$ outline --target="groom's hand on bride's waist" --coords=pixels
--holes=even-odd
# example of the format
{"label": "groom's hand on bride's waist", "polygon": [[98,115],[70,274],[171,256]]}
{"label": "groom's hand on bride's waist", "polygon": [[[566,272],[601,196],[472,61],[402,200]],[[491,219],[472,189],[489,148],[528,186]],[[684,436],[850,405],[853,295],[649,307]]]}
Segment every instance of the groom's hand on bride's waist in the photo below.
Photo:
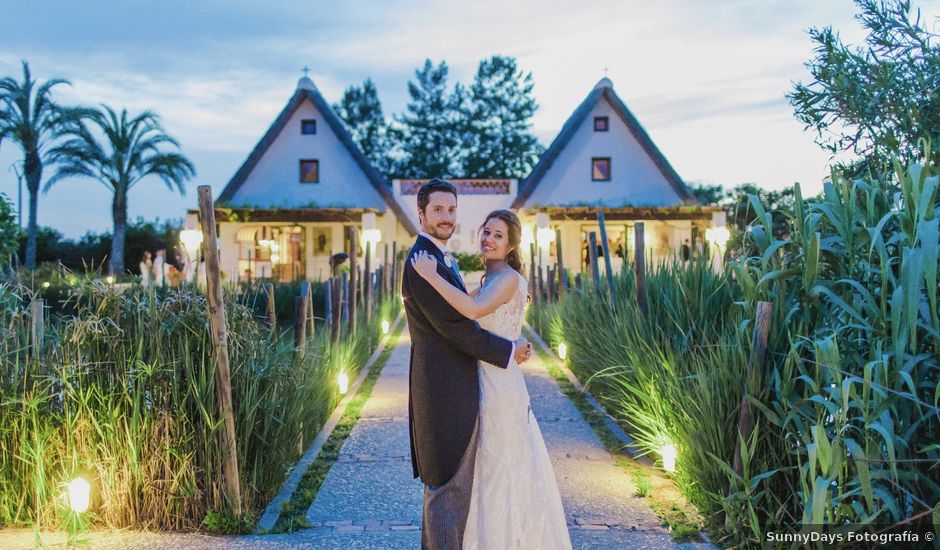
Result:
{"label": "groom's hand on bride's waist", "polygon": [[518,365],[519,364],[523,363],[529,359],[533,348],[526,338],[522,337],[514,341],[514,358]]}

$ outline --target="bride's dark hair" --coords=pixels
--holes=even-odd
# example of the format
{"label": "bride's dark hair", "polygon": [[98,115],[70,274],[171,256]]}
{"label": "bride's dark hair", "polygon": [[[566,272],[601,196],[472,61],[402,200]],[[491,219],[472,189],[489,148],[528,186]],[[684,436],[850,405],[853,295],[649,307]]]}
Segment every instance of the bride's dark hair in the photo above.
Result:
{"label": "bride's dark hair", "polygon": [[507,263],[521,275],[525,276],[520,252],[522,228],[521,222],[517,214],[510,210],[504,209],[499,209],[491,212],[486,218],[481,226],[480,231],[492,219],[496,218],[501,220],[507,224],[510,250],[507,254],[506,259]]}

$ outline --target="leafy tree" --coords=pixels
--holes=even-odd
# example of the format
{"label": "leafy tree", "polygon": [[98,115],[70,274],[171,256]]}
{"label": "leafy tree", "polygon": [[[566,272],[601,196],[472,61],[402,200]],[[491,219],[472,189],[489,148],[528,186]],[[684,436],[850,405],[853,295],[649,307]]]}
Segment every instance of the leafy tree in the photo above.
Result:
{"label": "leafy tree", "polygon": [[717,205],[721,203],[728,197],[729,193],[722,185],[718,184],[695,183],[691,183],[689,187],[696,198],[702,205]]}
{"label": "leafy tree", "polygon": [[4,262],[9,258],[11,253],[17,249],[20,233],[20,229],[12,202],[9,199],[5,194],[0,193],[0,263]]}
{"label": "leafy tree", "polygon": [[29,206],[25,263],[26,268],[33,268],[36,264],[38,197],[44,164],[48,164],[50,160],[46,155],[47,149],[59,136],[64,126],[85,113],[80,109],[62,107],[53,100],[52,89],[59,84],[69,84],[66,80],[54,78],[39,84],[32,78],[28,63],[23,60],[23,79],[20,83],[9,77],[0,80],[0,141],[5,139],[14,142],[23,152],[22,166],[29,197]]}
{"label": "leafy tree", "polygon": [[448,67],[443,61],[435,67],[428,58],[422,68],[415,71],[417,82],[409,81],[408,88],[410,99],[404,114],[395,117],[396,124],[393,128],[393,137],[400,160],[395,171],[397,176],[412,178],[448,177],[460,171],[459,159],[461,154],[460,117],[460,107],[466,99],[466,91],[459,83],[452,93],[448,93],[447,86]]}
{"label": "leafy tree", "polygon": [[796,83],[793,91],[787,95],[798,119],[817,133],[817,143],[832,153],[847,151],[860,156],[862,161],[854,168],[884,171],[891,155],[920,160],[924,155],[919,139],[930,138],[935,155],[940,144],[940,52],[937,35],[927,30],[921,21],[919,11],[913,18],[909,0],[855,0],[861,11],[855,17],[868,32],[864,46],[851,47],[843,43],[837,32],[830,27],[810,29],[809,34],[816,46],[814,57],[806,64],[812,75],[812,83]]}
{"label": "leafy tree", "polygon": [[[79,238],[74,240],[66,238],[58,231],[50,227],[40,226],[37,231],[37,263],[60,263],[69,269],[83,272],[88,267],[94,269],[101,267],[109,256],[112,245],[112,237],[110,232],[97,233],[89,231]],[[155,252],[160,249],[168,250],[167,263],[175,263],[173,255],[169,252],[178,246],[179,233],[183,225],[181,219],[147,221],[138,216],[135,220],[128,222],[125,241],[125,261],[130,272],[138,275],[139,263],[144,251]],[[21,235],[19,245],[20,254],[25,250],[25,237]]]}
{"label": "leafy tree", "polygon": [[[113,229],[110,259],[111,273],[120,275],[124,273],[125,234],[127,223],[128,193],[135,185],[148,176],[157,176],[170,189],[185,194],[184,182],[195,175],[195,168],[187,158],[178,153],[164,151],[166,146],[179,148],[178,142],[165,133],[156,114],[145,111],[130,119],[125,108],[119,115],[108,106],[102,106],[101,110],[91,111],[81,120],[69,126],[67,133],[69,138],[50,152],[60,165],[58,171],[46,184],[47,189],[62,179],[75,176],[91,178],[103,184],[113,193],[112,206]],[[96,133],[103,135],[105,140],[100,141],[95,137]],[[94,127],[94,134],[89,126]]]}
{"label": "leafy tree", "polygon": [[474,178],[525,177],[538,160],[543,150],[535,136],[530,133],[531,118],[539,106],[532,95],[533,82],[531,73],[524,73],[518,68],[515,58],[497,55],[481,62],[469,91],[469,105],[465,112],[463,150],[467,152],[462,161],[464,176]]}
{"label": "leafy tree", "polygon": [[383,174],[388,174],[394,171],[393,162],[389,155],[391,145],[388,134],[388,127],[376,88],[371,79],[367,79],[361,87],[353,85],[346,89],[340,102],[333,107],[346,124],[354,141],[376,169]]}

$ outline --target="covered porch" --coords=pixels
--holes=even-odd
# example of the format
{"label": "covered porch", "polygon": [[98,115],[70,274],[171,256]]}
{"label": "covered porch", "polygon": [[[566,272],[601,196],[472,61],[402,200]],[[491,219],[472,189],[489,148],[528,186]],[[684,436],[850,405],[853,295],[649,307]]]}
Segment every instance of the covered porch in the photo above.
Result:
{"label": "covered porch", "polygon": [[[359,240],[357,251],[360,267],[364,266],[366,242],[371,243],[373,270],[379,266],[384,258],[384,244],[391,248],[394,242],[404,243],[410,241],[409,233],[396,219],[393,214],[369,208],[279,209],[218,208],[215,213],[220,247],[220,257],[223,279],[232,282],[251,282],[260,279],[287,282],[303,279],[324,280],[330,277],[329,259],[334,254],[341,252],[350,253],[349,228],[354,227],[358,230]],[[197,211],[189,211],[185,227],[192,228],[198,227]]]}
{"label": "covered porch", "polygon": [[636,248],[635,227],[638,222],[643,222],[646,259],[649,266],[673,259],[687,259],[695,255],[710,254],[715,245],[705,236],[708,229],[725,226],[725,213],[720,207],[698,206],[657,207],[653,208],[619,207],[612,208],[551,206],[521,210],[519,214],[523,225],[523,255],[527,266],[531,264],[531,244],[535,245],[536,253],[535,264],[546,267],[557,265],[558,241],[560,235],[563,266],[574,274],[588,271],[590,234],[595,233],[598,246],[597,254],[602,263],[604,256],[600,227],[597,216],[598,211],[604,212],[607,244],[614,273],[619,273],[634,256]]}

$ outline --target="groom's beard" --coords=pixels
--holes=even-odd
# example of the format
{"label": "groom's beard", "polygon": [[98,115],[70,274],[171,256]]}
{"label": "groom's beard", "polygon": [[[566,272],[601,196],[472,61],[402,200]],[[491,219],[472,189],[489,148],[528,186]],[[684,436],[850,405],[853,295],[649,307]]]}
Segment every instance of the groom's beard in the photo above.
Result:
{"label": "groom's beard", "polygon": [[454,225],[449,225],[440,224],[429,228],[428,233],[435,238],[445,242],[449,240],[452,236],[454,232]]}

